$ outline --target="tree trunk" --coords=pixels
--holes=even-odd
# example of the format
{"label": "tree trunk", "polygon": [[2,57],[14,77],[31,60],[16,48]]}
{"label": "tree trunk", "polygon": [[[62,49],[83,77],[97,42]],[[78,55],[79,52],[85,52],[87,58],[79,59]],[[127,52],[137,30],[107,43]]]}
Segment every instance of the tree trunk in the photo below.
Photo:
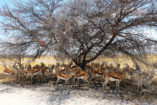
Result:
{"label": "tree trunk", "polygon": [[[75,65],[79,67],[83,70],[85,69],[86,65],[87,64],[85,60],[81,61],[77,59],[73,59],[73,61],[75,64]],[[79,61],[80,61],[80,62],[79,63]]]}

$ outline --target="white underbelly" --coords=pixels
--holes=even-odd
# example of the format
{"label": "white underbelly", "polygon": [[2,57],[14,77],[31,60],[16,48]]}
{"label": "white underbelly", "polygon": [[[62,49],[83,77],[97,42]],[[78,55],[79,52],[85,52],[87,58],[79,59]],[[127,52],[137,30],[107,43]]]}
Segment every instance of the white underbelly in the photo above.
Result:
{"label": "white underbelly", "polygon": [[76,79],[84,79],[84,76],[81,76]]}
{"label": "white underbelly", "polygon": [[110,81],[118,81],[120,80],[112,77],[111,78],[110,76]]}
{"label": "white underbelly", "polygon": [[39,71],[32,74],[35,75],[40,75],[40,73],[43,74]]}
{"label": "white underbelly", "polygon": [[94,76],[99,77],[103,75],[97,74]]}
{"label": "white underbelly", "polygon": [[59,77],[61,78],[60,79],[65,80],[67,79],[63,77]]}

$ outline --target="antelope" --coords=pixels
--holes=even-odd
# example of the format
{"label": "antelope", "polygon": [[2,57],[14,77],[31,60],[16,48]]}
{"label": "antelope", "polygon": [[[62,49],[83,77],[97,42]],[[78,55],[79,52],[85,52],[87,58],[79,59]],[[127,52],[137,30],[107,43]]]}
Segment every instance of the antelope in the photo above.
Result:
{"label": "antelope", "polygon": [[58,68],[60,67],[56,66],[52,66],[54,67],[49,67],[50,71],[51,71],[52,75],[56,76],[57,72],[58,72]]}
{"label": "antelope", "polygon": [[76,68],[74,67],[70,67],[66,66],[68,67],[64,67],[64,71],[65,71],[63,74],[63,70],[58,70],[58,73],[56,73],[57,80],[56,83],[60,82],[58,81],[62,79],[63,81],[64,79],[67,85],[68,80],[70,80],[76,73],[77,72],[78,72]]}
{"label": "antelope", "polygon": [[55,65],[48,65],[48,69],[52,74],[56,74],[54,72]]}
{"label": "antelope", "polygon": [[82,70],[74,69],[74,73],[75,72],[74,78],[78,80],[78,85],[79,83],[80,78],[81,79],[88,83],[90,82],[88,80],[89,76],[88,72]]}
{"label": "antelope", "polygon": [[56,77],[57,75],[57,79],[56,83],[60,82],[58,81],[61,80],[65,80],[65,81],[67,85],[68,79],[69,81],[72,77],[72,73],[59,73],[61,72],[57,73]]}
{"label": "antelope", "polygon": [[105,68],[105,69],[107,72],[115,69],[111,63],[110,65],[106,65]]}
{"label": "antelope", "polygon": [[4,71],[4,75],[7,76],[15,75],[13,74],[16,72],[5,67]]}
{"label": "antelope", "polygon": [[14,75],[15,73],[15,71],[10,69],[5,66],[7,65],[3,65],[5,69],[4,70],[4,75],[7,76]]}
{"label": "antelope", "polygon": [[132,77],[133,81],[135,81],[137,84],[137,91],[141,91],[143,88],[142,88],[144,84],[147,88],[148,87],[152,84],[152,79],[154,75],[154,71],[150,73],[151,74],[144,72],[140,73],[134,72]]}
{"label": "antelope", "polygon": [[132,68],[131,69],[127,63],[126,66],[124,69],[128,71],[127,72],[130,74],[130,78],[128,79],[133,80],[133,72],[136,70]]}
{"label": "antelope", "polygon": [[15,74],[15,73],[16,72],[6,67],[6,65],[3,66],[5,67],[4,71],[5,83],[7,80],[6,81],[7,78],[5,77],[12,76]]}
{"label": "antelope", "polygon": [[51,74],[51,70],[48,68],[50,67],[48,67],[43,63],[41,63],[40,76],[44,78],[42,79],[46,79],[46,81],[47,81]]}
{"label": "antelope", "polygon": [[70,64],[67,65],[63,64],[64,65],[60,65],[62,66],[58,68],[58,72],[65,72],[65,73],[69,72],[74,68],[70,66],[73,66]]}
{"label": "antelope", "polygon": [[112,70],[112,71],[109,72],[104,74],[104,82],[102,83],[102,87],[104,91],[104,85],[106,87],[109,81],[115,81],[116,83],[116,89],[119,89],[120,82],[125,79],[129,76],[129,73],[125,70],[124,72],[124,70],[120,72],[119,73]]}
{"label": "antelope", "polygon": [[97,69],[99,70],[94,70],[92,71],[92,75],[91,80],[92,80],[96,77],[100,77],[104,75],[105,71],[101,69]]}
{"label": "antelope", "polygon": [[65,71],[65,67],[63,66],[61,67],[59,67],[57,71],[60,72],[61,72]]}
{"label": "antelope", "polygon": [[31,78],[30,79],[32,83],[34,76],[39,75],[41,72],[41,67],[38,65],[34,66],[36,67],[31,68],[31,66],[29,66],[25,69],[27,70],[22,70],[21,72],[26,78],[27,79]]}

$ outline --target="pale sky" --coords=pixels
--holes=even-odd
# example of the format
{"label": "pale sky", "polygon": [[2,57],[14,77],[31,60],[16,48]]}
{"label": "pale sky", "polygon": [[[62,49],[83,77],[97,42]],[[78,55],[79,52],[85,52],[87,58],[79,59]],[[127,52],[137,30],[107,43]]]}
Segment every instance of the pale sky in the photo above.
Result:
{"label": "pale sky", "polygon": [[[17,1],[23,1],[21,2],[25,1],[29,1],[27,0],[0,0],[0,8],[1,8],[5,5],[7,4],[9,7],[13,7],[14,3]],[[0,38],[5,39],[9,39],[5,37],[7,36],[5,35],[3,35],[1,29],[0,32]]]}
{"label": "pale sky", "polygon": [[15,1],[19,1],[17,0],[0,0],[0,7],[1,7],[6,4],[9,4],[7,5],[12,6]]}
{"label": "pale sky", "polygon": [[[0,0],[0,8],[6,4],[10,7],[13,7],[13,3],[17,1],[23,1],[21,2],[28,1],[30,0]],[[144,31],[144,32],[149,34],[150,37],[157,39],[157,29],[149,28],[145,30]],[[0,32],[0,38],[6,39],[5,38],[5,37],[2,33],[1,35],[1,30]]]}
{"label": "pale sky", "polygon": [[152,27],[149,28],[144,30],[144,33],[149,34],[150,37],[156,39],[157,39],[157,28],[150,28]]}

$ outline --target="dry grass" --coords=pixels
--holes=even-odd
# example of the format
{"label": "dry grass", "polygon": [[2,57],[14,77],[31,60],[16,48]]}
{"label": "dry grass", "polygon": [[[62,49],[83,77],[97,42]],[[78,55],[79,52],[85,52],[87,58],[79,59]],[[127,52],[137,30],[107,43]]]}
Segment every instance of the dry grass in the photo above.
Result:
{"label": "dry grass", "polygon": [[[103,62],[107,62],[109,64],[113,64],[115,67],[117,63],[121,64],[121,68],[124,68],[127,63],[130,67],[135,68],[135,66],[131,58],[121,55],[118,56],[110,58],[112,57],[105,57],[101,56],[96,60],[93,62],[95,63]],[[157,63],[157,55],[155,54],[151,54],[149,55],[148,55],[144,58],[142,58],[150,64]],[[140,66],[142,71],[144,71],[148,72],[152,70],[153,70],[152,67],[147,66],[139,62],[138,63]],[[153,80],[153,81],[157,82],[157,69],[155,69],[155,74]]]}
{"label": "dry grass", "polygon": [[[95,63],[98,62],[96,63],[103,62],[107,62],[109,64],[113,64],[115,67],[117,63],[121,64],[121,68],[124,68],[126,63],[127,64],[129,65],[129,66],[134,68],[134,64],[131,58],[126,56],[120,55],[119,56],[111,57],[106,57],[102,56],[98,57],[98,59],[94,61]],[[153,54],[149,54],[151,55],[148,55],[144,58],[143,59],[147,61],[147,62],[151,64],[152,63],[153,63],[157,62],[157,55]],[[146,68],[142,63],[138,62],[138,64],[143,68],[141,69]]]}
{"label": "dry grass", "polygon": [[[33,66],[37,64],[41,64],[39,63],[43,62],[47,65],[52,64],[56,64],[57,61],[53,58],[55,57],[49,56],[45,56],[41,57],[36,59],[37,60],[32,61],[32,59],[28,57],[23,58],[22,57],[21,62],[26,65],[29,64],[31,64]],[[9,59],[5,58],[7,59],[3,58],[0,58],[0,73],[3,73],[4,67],[3,65],[6,64],[9,69],[10,67],[8,66],[10,66],[14,63],[19,61],[16,59]]]}

